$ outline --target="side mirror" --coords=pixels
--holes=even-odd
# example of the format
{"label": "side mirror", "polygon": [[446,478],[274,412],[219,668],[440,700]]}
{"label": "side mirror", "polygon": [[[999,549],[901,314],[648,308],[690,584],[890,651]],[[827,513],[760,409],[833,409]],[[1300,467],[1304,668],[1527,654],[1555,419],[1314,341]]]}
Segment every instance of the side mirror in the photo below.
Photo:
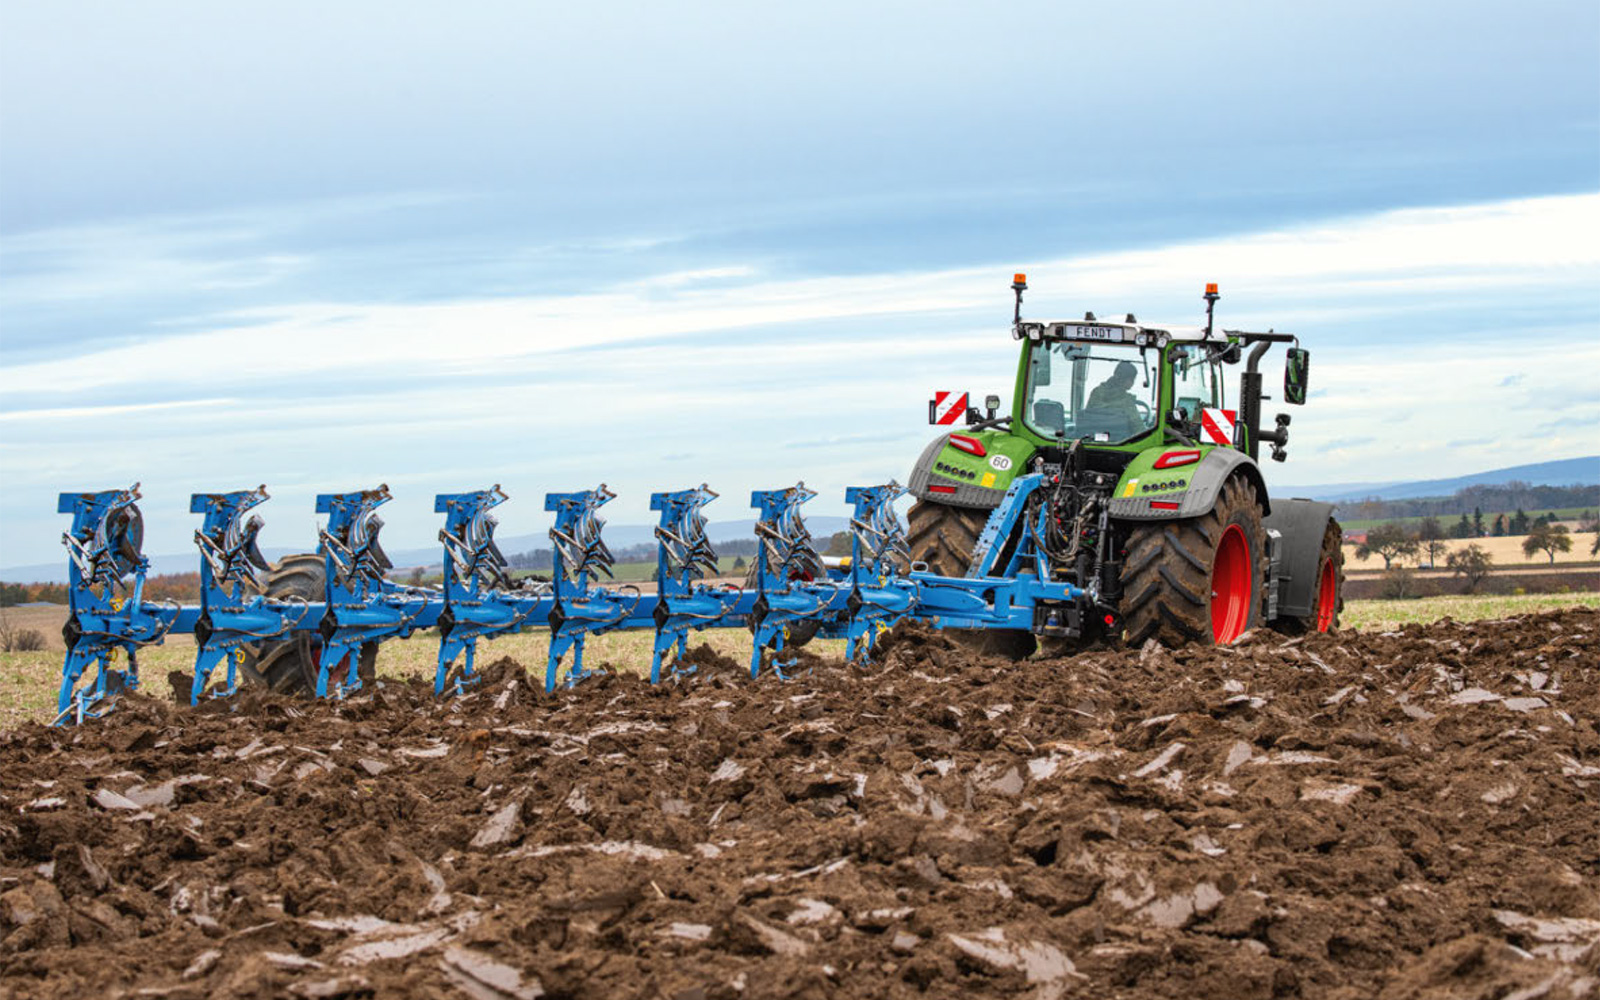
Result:
{"label": "side mirror", "polygon": [[1309,367],[1309,351],[1301,348],[1290,348],[1287,353],[1284,387],[1284,398],[1287,403],[1301,406],[1306,402]]}

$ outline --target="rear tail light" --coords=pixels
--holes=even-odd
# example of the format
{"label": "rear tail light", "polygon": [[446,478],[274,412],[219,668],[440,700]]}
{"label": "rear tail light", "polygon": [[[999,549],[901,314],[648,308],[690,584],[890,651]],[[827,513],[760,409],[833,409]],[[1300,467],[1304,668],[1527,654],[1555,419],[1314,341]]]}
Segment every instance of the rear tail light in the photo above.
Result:
{"label": "rear tail light", "polygon": [[933,493],[948,494],[953,494],[957,491],[955,486],[939,485],[929,485],[929,491]]}
{"label": "rear tail light", "polygon": [[982,442],[975,438],[961,434],[950,434],[949,439],[950,445],[964,452],[980,458],[986,456],[987,452]]}
{"label": "rear tail light", "polygon": [[1157,458],[1153,465],[1154,469],[1165,469],[1194,463],[1200,459],[1202,453],[1198,450],[1170,451]]}
{"label": "rear tail light", "polygon": [[1176,502],[1158,501],[1152,501],[1150,505],[1152,509],[1161,510],[1179,510],[1180,504]]}

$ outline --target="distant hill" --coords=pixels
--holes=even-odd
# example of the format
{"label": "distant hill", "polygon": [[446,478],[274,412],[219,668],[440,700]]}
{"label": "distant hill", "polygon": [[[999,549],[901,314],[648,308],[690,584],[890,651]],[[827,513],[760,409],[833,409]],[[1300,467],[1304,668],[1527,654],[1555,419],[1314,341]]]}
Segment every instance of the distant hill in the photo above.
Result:
{"label": "distant hill", "polygon": [[1478,485],[1501,485],[1518,480],[1532,486],[1600,485],[1600,455],[1595,455],[1491,470],[1454,478],[1403,482],[1341,484],[1274,487],[1275,492],[1333,502],[1348,502],[1372,498],[1393,500],[1454,495],[1457,490]]}

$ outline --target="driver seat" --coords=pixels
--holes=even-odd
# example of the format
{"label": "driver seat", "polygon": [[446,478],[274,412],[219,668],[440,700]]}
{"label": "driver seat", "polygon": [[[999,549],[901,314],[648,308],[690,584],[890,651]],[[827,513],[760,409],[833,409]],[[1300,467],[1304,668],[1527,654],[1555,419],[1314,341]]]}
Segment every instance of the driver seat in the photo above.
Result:
{"label": "driver seat", "polygon": [[1092,439],[1096,433],[1106,433],[1111,441],[1119,441],[1127,439],[1135,433],[1136,428],[1129,426],[1129,419],[1123,414],[1098,408],[1085,408],[1078,416],[1077,427],[1079,437]]}
{"label": "driver seat", "polygon": [[1040,429],[1052,434],[1065,433],[1065,413],[1063,404],[1057,401],[1046,399],[1042,399],[1035,402],[1033,409],[1034,424]]}

